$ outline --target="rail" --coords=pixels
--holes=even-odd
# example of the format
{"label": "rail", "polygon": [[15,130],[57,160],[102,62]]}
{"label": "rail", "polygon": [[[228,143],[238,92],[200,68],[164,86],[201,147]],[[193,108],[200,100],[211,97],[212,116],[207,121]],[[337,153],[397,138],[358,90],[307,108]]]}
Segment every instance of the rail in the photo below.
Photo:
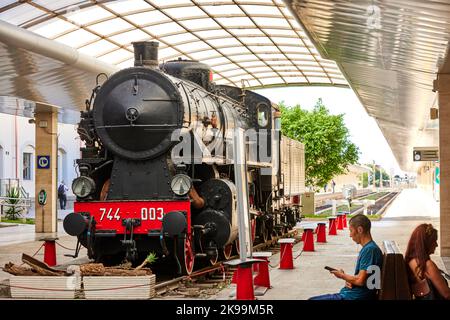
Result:
{"label": "rail", "polygon": [[[316,194],[315,197],[315,206],[317,207],[323,205],[323,203],[327,201],[327,200],[342,199],[344,198],[342,194],[342,192],[334,192],[336,193]],[[358,189],[357,192],[356,196],[359,197],[368,195],[373,192],[371,189],[367,188],[363,189]]]}

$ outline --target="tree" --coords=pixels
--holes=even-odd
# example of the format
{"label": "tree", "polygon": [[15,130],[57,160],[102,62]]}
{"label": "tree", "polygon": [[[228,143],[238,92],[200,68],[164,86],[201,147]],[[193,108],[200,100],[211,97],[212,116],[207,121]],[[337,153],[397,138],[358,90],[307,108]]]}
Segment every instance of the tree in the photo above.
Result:
{"label": "tree", "polygon": [[[390,176],[386,171],[385,169],[378,165],[376,165],[375,168],[376,168],[375,177],[375,185],[376,187],[385,186],[389,186],[391,177]],[[373,168],[374,165],[369,163],[364,165],[371,168]],[[382,182],[380,185],[380,171],[381,169]],[[370,181],[371,186],[373,182],[374,181]],[[373,177],[373,172],[372,175]]]}
{"label": "tree", "polygon": [[[375,178],[375,186],[378,187],[387,185],[386,181],[390,181],[390,176],[386,171],[385,169],[377,165],[376,167]],[[381,171],[382,181],[383,181],[380,185],[380,169]],[[366,166],[371,167],[373,167],[373,164],[366,164]]]}
{"label": "tree", "polygon": [[282,133],[290,138],[297,140],[303,143],[305,147],[305,173],[307,186],[314,187],[318,189],[322,187],[330,181],[334,176],[345,173],[348,165],[357,163],[359,156],[359,148],[349,140],[349,132],[344,123],[344,114],[335,115],[331,115],[328,110],[323,104],[320,98],[311,112],[300,108],[300,104],[290,108],[282,102],[280,104],[282,115]]}
{"label": "tree", "polygon": [[365,172],[362,175],[362,186],[363,188],[367,188],[369,184],[369,174]]}

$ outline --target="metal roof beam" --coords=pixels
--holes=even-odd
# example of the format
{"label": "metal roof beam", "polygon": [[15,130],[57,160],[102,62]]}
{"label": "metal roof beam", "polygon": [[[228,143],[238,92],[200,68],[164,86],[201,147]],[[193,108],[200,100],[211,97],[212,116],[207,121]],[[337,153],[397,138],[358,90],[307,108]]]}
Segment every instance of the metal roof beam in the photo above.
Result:
{"label": "metal roof beam", "polygon": [[109,76],[119,70],[119,68],[101,61],[93,57],[80,53],[76,49],[46,38],[39,36],[34,33],[0,20],[0,41],[10,46],[27,50],[54,59],[71,66],[88,72],[97,73],[105,73]]}

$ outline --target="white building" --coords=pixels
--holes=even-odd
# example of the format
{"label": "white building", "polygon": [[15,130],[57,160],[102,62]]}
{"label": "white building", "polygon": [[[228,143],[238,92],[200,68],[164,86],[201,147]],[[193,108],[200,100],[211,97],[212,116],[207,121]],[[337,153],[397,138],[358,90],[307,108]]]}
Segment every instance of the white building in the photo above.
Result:
{"label": "white building", "polygon": [[[8,179],[18,180],[20,185],[24,187],[25,191],[33,198],[35,193],[35,171],[36,165],[35,142],[35,125],[29,122],[30,118],[0,113],[0,173],[1,187],[2,196],[5,190],[4,185],[8,183]],[[76,131],[76,125],[63,124],[58,123],[58,157],[57,161],[58,175],[58,183],[63,180],[69,188],[68,197],[73,196],[71,189],[72,180],[77,176],[76,169],[76,159],[80,158],[80,140]],[[0,98],[0,107],[5,107],[5,99]]]}

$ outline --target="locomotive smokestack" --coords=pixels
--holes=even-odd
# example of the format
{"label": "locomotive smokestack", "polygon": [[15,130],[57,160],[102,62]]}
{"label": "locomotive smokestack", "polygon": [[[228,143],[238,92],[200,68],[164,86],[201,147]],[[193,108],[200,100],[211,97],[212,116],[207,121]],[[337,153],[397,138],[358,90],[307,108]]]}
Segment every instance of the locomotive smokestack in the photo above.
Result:
{"label": "locomotive smokestack", "polygon": [[149,42],[145,41],[140,42],[133,42],[134,52],[134,66],[142,66],[152,68],[158,68],[158,51],[159,43],[154,41]]}

